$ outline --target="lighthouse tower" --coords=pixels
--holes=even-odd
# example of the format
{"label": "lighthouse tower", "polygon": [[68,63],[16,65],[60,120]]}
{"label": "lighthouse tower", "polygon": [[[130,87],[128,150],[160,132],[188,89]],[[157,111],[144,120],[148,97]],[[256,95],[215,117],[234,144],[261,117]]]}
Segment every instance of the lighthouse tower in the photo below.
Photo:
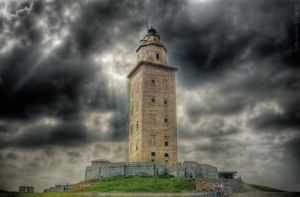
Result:
{"label": "lighthouse tower", "polygon": [[137,62],[135,66],[128,75],[129,80],[128,89],[128,162],[161,161],[170,165],[177,164],[177,135],[176,112],[175,76],[176,69],[167,64],[167,51],[165,47],[160,41],[160,36],[154,28],[150,27],[147,31],[144,37],[140,40],[140,44],[136,51],[137,55]]}

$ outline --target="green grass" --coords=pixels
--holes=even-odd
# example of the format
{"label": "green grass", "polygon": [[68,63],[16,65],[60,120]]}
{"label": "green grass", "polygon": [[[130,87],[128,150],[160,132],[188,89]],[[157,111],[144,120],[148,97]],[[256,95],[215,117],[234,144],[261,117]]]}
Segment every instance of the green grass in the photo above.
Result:
{"label": "green grass", "polygon": [[72,197],[76,196],[77,197],[86,197],[86,195],[79,195],[72,193],[64,193],[60,192],[54,193],[26,193],[10,192],[3,193],[5,192],[1,193],[0,192],[0,197]]}
{"label": "green grass", "polygon": [[17,197],[18,196],[18,192],[0,192],[0,197]]}
{"label": "green grass", "polygon": [[[84,197],[91,196],[88,194],[84,195],[86,194],[70,193],[61,192],[57,192],[53,193],[19,193],[21,194],[15,193],[11,195],[10,193],[4,193],[0,194],[1,197],[3,196],[4,197]],[[127,197],[121,195],[119,196],[113,195],[113,197]],[[112,197],[109,195],[105,196],[101,195],[101,197]],[[99,196],[97,195],[91,195],[94,196]],[[5,195],[6,194],[8,195]]]}
{"label": "green grass", "polygon": [[15,197],[84,197],[88,195],[80,194],[80,192],[147,192],[151,193],[170,192],[174,192],[191,191],[195,190],[195,185],[194,180],[190,179],[182,178],[178,178],[171,176],[127,176],[125,177],[121,176],[119,177],[114,177],[108,178],[101,180],[95,180],[83,182],[73,185],[77,188],[80,190],[71,192],[41,193],[15,193]]}
{"label": "green grass", "polygon": [[75,197],[73,196],[80,197],[86,197],[86,195],[79,195],[72,193],[55,192],[51,193],[20,193],[18,197]]}
{"label": "green grass", "polygon": [[[22,196],[13,196],[16,197],[80,197],[97,196],[95,195],[87,194],[87,195],[72,193],[46,193],[48,194],[42,193],[29,193],[25,194],[22,194]],[[101,197],[128,197],[128,195],[124,196],[120,195],[104,195],[106,196],[101,195]],[[178,196],[170,196],[173,197],[180,197]],[[138,197],[140,196],[135,196]],[[140,197],[142,197],[141,195]],[[162,195],[161,197],[163,197]],[[169,195],[168,197],[170,197]]]}
{"label": "green grass", "polygon": [[128,176],[126,177],[117,177],[109,178],[102,180],[94,182],[94,185],[87,187],[84,191],[88,192],[92,191],[107,192],[178,192],[195,190],[195,182],[191,179],[178,178],[171,176]]}
{"label": "green grass", "polygon": [[[90,195],[79,194],[73,193],[55,192],[57,193],[24,193],[20,194],[17,196],[15,197],[86,197]],[[113,196],[116,197],[126,197],[124,196]],[[107,196],[100,196],[103,197],[109,197]],[[95,196],[94,194],[93,196]]]}
{"label": "green grass", "polygon": [[253,184],[249,184],[249,183],[247,184],[254,188],[260,191],[269,192],[285,192],[285,191],[278,189],[265,186]]}

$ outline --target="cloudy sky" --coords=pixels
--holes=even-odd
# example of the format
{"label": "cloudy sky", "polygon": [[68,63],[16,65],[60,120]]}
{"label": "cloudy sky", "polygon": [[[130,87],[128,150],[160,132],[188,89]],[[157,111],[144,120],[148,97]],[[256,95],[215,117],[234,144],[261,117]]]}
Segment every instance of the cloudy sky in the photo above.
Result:
{"label": "cloudy sky", "polygon": [[299,27],[300,3],[292,0],[253,0],[249,1],[235,0],[154,0],[150,1],[132,0],[84,0],[48,0],[12,1],[0,0],[0,189],[16,190],[19,185],[34,185],[39,191],[54,184],[73,183],[83,180],[85,167],[94,159],[105,159],[113,161],[126,161],[127,117],[127,80],[126,75],[136,62],[135,52],[139,39],[145,34],[147,17],[160,34],[162,41],[168,50],[168,63],[178,68],[177,77],[178,147],[180,161],[192,160],[217,166],[221,170],[237,170],[245,181],[290,190],[300,189],[300,112]]}

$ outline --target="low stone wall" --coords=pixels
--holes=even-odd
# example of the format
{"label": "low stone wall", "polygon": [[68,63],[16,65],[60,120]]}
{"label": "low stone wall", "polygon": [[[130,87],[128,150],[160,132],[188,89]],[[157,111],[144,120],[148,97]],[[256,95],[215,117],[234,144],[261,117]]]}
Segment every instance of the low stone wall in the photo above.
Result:
{"label": "low stone wall", "polygon": [[56,185],[53,187],[48,188],[44,189],[44,192],[65,192],[69,191],[70,185],[68,184],[64,185]]}
{"label": "low stone wall", "polygon": [[102,165],[100,164],[94,165],[87,167],[85,175],[85,180],[99,179],[116,176],[121,176],[142,175],[150,176],[157,175],[170,174],[176,176],[177,176],[177,166],[167,166],[159,163],[151,162],[139,162],[125,163],[121,162],[119,163],[110,163],[108,164],[106,163]]}
{"label": "low stone wall", "polygon": [[85,180],[101,179],[104,178],[116,176],[144,175],[148,176],[159,175],[164,175],[168,174],[176,177],[187,178],[200,178],[215,179],[217,176],[217,168],[206,164],[200,164],[196,162],[190,162],[192,161],[181,163],[176,164],[178,165],[167,165],[161,162],[125,162],[111,163],[106,161],[104,162],[98,162],[100,163],[93,162],[91,166],[87,166],[85,174]]}

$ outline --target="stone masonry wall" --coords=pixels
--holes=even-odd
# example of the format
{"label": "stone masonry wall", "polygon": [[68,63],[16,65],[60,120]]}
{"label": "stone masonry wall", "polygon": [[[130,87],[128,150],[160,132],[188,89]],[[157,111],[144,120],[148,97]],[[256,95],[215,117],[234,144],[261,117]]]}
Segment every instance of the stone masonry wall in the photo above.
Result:
{"label": "stone masonry wall", "polygon": [[[140,48],[138,52],[137,53],[137,63],[141,61],[148,61],[160,64],[165,64],[167,63],[166,58],[166,53],[164,48],[158,45],[153,45],[147,46],[147,45],[145,46]],[[159,59],[156,58],[157,53],[159,55]]]}
{"label": "stone masonry wall", "polygon": [[186,171],[186,177],[195,178],[202,177],[200,178],[214,179],[218,179],[218,175],[217,168],[213,166],[206,164],[200,164],[194,161],[185,161],[183,164],[183,166],[185,166],[187,170]]}
{"label": "stone masonry wall", "polygon": [[244,192],[244,184],[242,180],[240,179],[242,178],[238,178],[234,179],[222,179],[222,183],[223,182],[225,186],[229,186],[234,193]]}
{"label": "stone masonry wall", "polygon": [[116,176],[144,175],[150,175],[148,176],[159,175],[164,175],[168,174],[176,177],[187,178],[203,178],[210,179],[217,176],[217,169],[213,166],[205,164],[199,164],[195,161],[192,166],[190,162],[179,163],[176,165],[166,165],[162,162],[135,162],[131,163],[125,162],[120,162],[118,163],[105,163],[93,165],[86,168],[85,179],[86,180],[99,179]]}
{"label": "stone masonry wall", "polygon": [[[175,70],[166,69],[159,67],[147,65],[148,66],[144,66],[143,77],[144,81],[143,88],[143,137],[143,161],[149,161],[153,160],[158,161],[163,161],[170,164],[177,164],[177,141],[176,106],[175,83]],[[155,153],[155,156],[151,155],[151,151]]]}
{"label": "stone masonry wall", "polygon": [[130,76],[129,83],[129,102],[128,133],[128,161],[131,162],[158,161],[162,161],[172,165],[177,163],[177,134],[176,111],[175,77],[176,69],[159,65],[155,65],[151,63],[143,64]]}
{"label": "stone masonry wall", "polygon": [[129,102],[128,113],[129,111],[128,120],[128,161],[132,162],[141,161],[141,157],[142,139],[143,139],[141,130],[143,125],[142,116],[142,107],[143,103],[142,96],[143,89],[142,82],[143,81],[142,74],[142,69],[137,70],[130,79],[129,82],[128,93],[129,91],[128,98]]}

